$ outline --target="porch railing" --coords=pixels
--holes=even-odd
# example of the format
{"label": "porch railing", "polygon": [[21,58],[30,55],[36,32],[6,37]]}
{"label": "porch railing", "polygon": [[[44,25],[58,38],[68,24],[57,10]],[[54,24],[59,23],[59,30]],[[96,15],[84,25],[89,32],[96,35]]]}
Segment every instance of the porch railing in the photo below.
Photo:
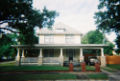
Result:
{"label": "porch railing", "polygon": [[44,57],[43,59],[43,63],[46,64],[60,64],[60,60],[59,57]]}
{"label": "porch railing", "polygon": [[26,58],[21,58],[21,63],[38,63],[38,58],[36,57],[24,57]]}

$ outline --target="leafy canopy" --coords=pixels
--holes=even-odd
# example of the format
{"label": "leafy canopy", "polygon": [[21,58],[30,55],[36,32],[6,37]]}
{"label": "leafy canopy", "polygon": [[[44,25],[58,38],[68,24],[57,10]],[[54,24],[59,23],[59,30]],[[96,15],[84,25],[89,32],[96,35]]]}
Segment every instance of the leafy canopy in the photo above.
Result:
{"label": "leafy canopy", "polygon": [[[113,44],[107,40],[107,38],[103,35],[104,34],[97,30],[93,31],[90,31],[83,37],[81,42],[83,43],[81,44],[104,44],[102,43],[109,45],[103,49],[105,49],[104,52],[106,54],[112,54],[113,48],[114,48],[114,44]],[[95,52],[90,52],[93,53]]]}
{"label": "leafy canopy", "polygon": [[97,30],[95,31],[89,31],[82,39],[82,43],[85,44],[102,44],[103,42],[104,37],[102,33]]}
{"label": "leafy canopy", "polygon": [[[13,49],[11,49],[10,45],[14,44],[19,44],[18,43],[19,41],[22,44],[34,44],[38,43],[38,39],[35,35],[35,30],[34,32],[35,27],[40,27],[38,28],[47,27],[51,27],[54,22],[55,17],[59,15],[58,14],[56,11],[49,11],[45,6],[44,9],[40,11],[41,10],[36,10],[32,8],[32,0],[0,0],[0,34],[3,33],[2,39],[1,37],[0,40],[0,57],[2,56],[6,56],[7,53],[7,55],[14,54],[15,52],[13,53]],[[17,41],[13,41],[14,36],[12,36],[13,34],[14,33],[16,37],[14,38],[19,40],[17,42],[17,43],[15,42]],[[3,27],[1,26],[5,23],[8,23],[8,26]],[[11,35],[7,34],[5,30],[10,31],[11,33]]]}
{"label": "leafy canopy", "polygon": [[[8,23],[8,26],[4,27],[0,27],[0,32],[5,33],[4,29],[5,30],[8,30],[12,32],[16,32],[19,33],[19,38],[18,38],[22,45],[23,44],[32,44],[37,43],[37,39],[34,34],[34,29],[36,26],[40,28],[44,27],[42,26],[50,27],[51,27],[51,26],[54,22],[55,17],[59,14],[55,11],[50,11],[45,7],[42,11],[36,10],[32,8],[32,0],[0,0],[0,25],[2,25],[4,23]],[[32,38],[34,39],[31,39]]]}
{"label": "leafy canopy", "polygon": [[117,36],[116,41],[115,41],[117,45],[119,52],[120,50],[120,43],[119,45],[120,37],[120,0],[99,0],[100,3],[99,3],[98,7],[99,11],[95,13],[95,17],[93,17],[97,20],[95,21],[97,25],[97,28],[105,32],[115,32]]}
{"label": "leafy canopy", "polygon": [[[8,35],[4,35],[0,40],[0,60],[3,56],[10,57],[8,56],[14,57],[16,52],[14,48],[11,47],[11,44],[17,44],[16,40],[17,36],[16,34],[6,34]],[[4,40],[4,41],[3,42],[3,40]]]}

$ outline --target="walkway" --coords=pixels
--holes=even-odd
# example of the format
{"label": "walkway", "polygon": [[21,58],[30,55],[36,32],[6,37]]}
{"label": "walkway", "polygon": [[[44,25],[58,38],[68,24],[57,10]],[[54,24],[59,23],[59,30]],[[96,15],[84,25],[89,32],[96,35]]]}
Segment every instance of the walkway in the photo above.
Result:
{"label": "walkway", "polygon": [[120,71],[114,72],[109,72],[105,70],[102,69],[102,72],[106,73],[109,77],[109,81],[119,81],[120,79]]}

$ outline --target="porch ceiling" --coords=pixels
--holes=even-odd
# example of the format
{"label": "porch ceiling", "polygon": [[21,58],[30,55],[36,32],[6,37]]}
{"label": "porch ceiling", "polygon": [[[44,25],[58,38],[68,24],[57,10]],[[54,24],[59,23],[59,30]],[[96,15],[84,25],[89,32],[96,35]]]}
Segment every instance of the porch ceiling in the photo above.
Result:
{"label": "porch ceiling", "polygon": [[39,48],[49,48],[47,49],[52,48],[57,49],[61,48],[70,49],[77,49],[81,48],[86,49],[99,49],[104,47],[108,45],[102,44],[35,44],[33,45],[11,45],[12,47],[19,48],[26,48],[24,49],[32,48],[32,49],[36,48],[34,49]]}

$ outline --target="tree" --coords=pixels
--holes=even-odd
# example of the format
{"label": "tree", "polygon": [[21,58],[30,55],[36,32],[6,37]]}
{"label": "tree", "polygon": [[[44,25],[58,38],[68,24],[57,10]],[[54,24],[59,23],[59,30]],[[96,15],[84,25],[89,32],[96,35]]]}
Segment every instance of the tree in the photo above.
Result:
{"label": "tree", "polygon": [[51,27],[54,22],[55,17],[58,15],[55,11],[50,11],[45,8],[47,7],[45,7],[42,12],[41,12],[37,10],[33,10],[33,14],[32,15],[28,15],[26,16],[28,20],[29,21],[25,24],[20,24],[22,23],[18,24],[16,24],[14,25],[21,28],[19,28],[20,34],[19,41],[21,41],[21,44],[33,44],[37,43],[38,40],[36,36],[35,38],[35,34],[34,29],[36,26],[40,28],[45,27]]}
{"label": "tree", "polygon": [[102,33],[97,30],[95,31],[89,31],[82,39],[82,43],[85,44],[99,44],[103,43],[103,41],[104,37]]}
{"label": "tree", "polygon": [[[36,10],[32,8],[32,0],[0,0],[0,29],[0,33],[3,33],[3,38],[0,38],[0,45],[4,45],[2,46],[6,48],[6,50],[8,50],[6,44],[7,43],[8,42],[8,44],[9,44],[8,49],[11,43],[12,44],[13,44],[12,41],[10,41],[9,42],[7,40],[9,39],[9,40],[13,40],[12,39],[11,37],[10,39],[7,35],[8,35],[5,30],[10,31],[11,34],[12,32],[19,35],[16,39],[18,39],[18,41],[22,44],[33,44],[37,43],[38,40],[36,36],[35,37],[35,33],[34,28],[37,27],[41,28],[45,26],[46,27],[51,27],[51,26],[54,22],[55,17],[59,14],[55,11],[49,11],[45,6],[44,9],[40,11],[41,10]],[[1,27],[1,25],[5,23],[8,23],[8,25],[9,26]],[[0,52],[2,51],[6,51],[3,49],[1,49]],[[6,53],[4,52],[1,55]],[[6,41],[7,41],[7,42],[6,42],[3,41]]]}
{"label": "tree", "polygon": [[119,42],[120,38],[120,14],[119,16],[120,12],[120,0],[99,0],[100,4],[99,2],[98,8],[99,10],[96,14],[95,12],[95,16],[97,27],[97,28],[105,32],[115,32],[117,36],[116,41],[115,41],[117,45],[119,52],[120,50],[120,46]]}
{"label": "tree", "polygon": [[[90,31],[83,37],[81,42],[83,43],[81,44],[104,44],[102,43],[109,45],[103,49],[105,49],[104,53],[106,54],[110,54],[111,56],[114,46],[114,44],[113,44],[107,40],[105,36],[103,35],[104,34],[97,30],[93,31]],[[89,52],[94,53],[92,51]]]}
{"label": "tree", "polygon": [[19,27],[12,26],[12,25],[18,23],[23,23],[21,21],[26,19],[23,19],[24,15],[28,15],[28,13],[31,13],[32,9],[32,5],[31,7],[32,3],[32,0],[0,0],[0,25],[4,23],[6,23],[10,24],[8,25],[13,27],[9,28],[9,27],[1,28],[0,29],[3,30],[1,29],[6,30],[13,31],[11,28],[19,28]]}
{"label": "tree", "polygon": [[[10,34],[4,35],[3,33],[3,36],[0,40],[0,59],[5,56],[6,57],[14,57],[16,52],[14,48],[11,47],[11,44],[17,44],[16,40],[17,36],[16,34]],[[4,41],[3,42],[3,40],[4,40]]]}
{"label": "tree", "polygon": [[[0,31],[3,33],[5,33],[4,30],[8,30],[12,32],[15,32],[19,33],[19,40],[21,43],[22,44],[32,44],[37,43],[37,39],[34,34],[34,29],[37,25],[40,28],[44,27],[42,26],[50,27],[51,27],[51,26],[54,22],[55,17],[59,14],[56,13],[56,11],[50,11],[46,9],[46,6],[42,11],[34,10],[32,7],[32,0],[1,0],[0,3],[0,25],[4,23],[8,23],[8,27],[0,27]],[[32,41],[31,39],[32,37]]]}

